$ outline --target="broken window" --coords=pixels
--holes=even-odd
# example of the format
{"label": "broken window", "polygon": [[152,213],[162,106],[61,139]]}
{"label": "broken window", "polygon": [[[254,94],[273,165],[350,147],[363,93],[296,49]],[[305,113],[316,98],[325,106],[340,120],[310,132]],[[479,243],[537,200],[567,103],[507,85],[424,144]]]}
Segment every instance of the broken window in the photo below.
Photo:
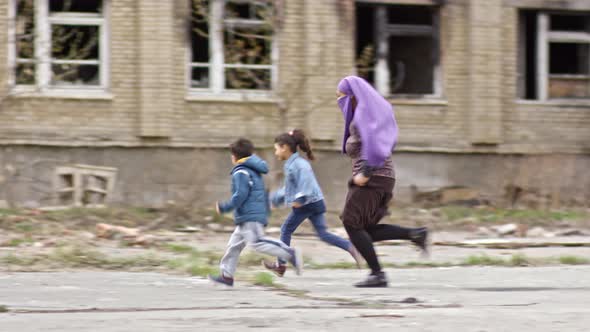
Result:
{"label": "broken window", "polygon": [[519,97],[525,99],[539,100],[573,98],[590,98],[590,13],[547,13],[536,11],[522,11],[520,15],[519,64]]}
{"label": "broken window", "polygon": [[276,50],[273,41],[273,10],[272,0],[192,0],[191,46],[192,50],[192,57],[190,67],[190,88],[205,89],[218,93],[229,90],[271,90],[273,86],[273,79],[275,68],[273,64],[273,54]]}
{"label": "broken window", "polygon": [[361,3],[357,5],[357,73],[373,84],[383,95],[412,96],[440,95],[438,72],[439,68],[438,25],[438,7],[415,5],[382,5]]}
{"label": "broken window", "polygon": [[15,5],[17,14],[15,18],[15,44],[16,52],[15,75],[15,83],[23,85],[31,85],[35,83],[35,45],[34,40],[35,28],[34,11],[35,9],[33,0],[18,0]]}
{"label": "broken window", "polygon": [[105,0],[14,0],[15,16],[15,44],[16,64],[14,72],[14,82],[18,85],[35,85],[41,87],[54,86],[65,87],[69,86],[98,87],[105,86],[106,69],[104,63],[106,56],[106,39],[104,12]]}

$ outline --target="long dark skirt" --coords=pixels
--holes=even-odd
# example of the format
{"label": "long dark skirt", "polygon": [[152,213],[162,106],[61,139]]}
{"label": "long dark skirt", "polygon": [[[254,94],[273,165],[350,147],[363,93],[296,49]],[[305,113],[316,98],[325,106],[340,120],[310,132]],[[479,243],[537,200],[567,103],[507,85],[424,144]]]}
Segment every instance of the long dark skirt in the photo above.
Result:
{"label": "long dark skirt", "polygon": [[365,186],[358,186],[353,184],[352,180],[349,182],[348,191],[343,211],[340,217],[344,225],[358,229],[362,229],[379,223],[382,218],[387,214],[387,207],[393,196],[393,191],[396,179],[382,176],[372,176]]}

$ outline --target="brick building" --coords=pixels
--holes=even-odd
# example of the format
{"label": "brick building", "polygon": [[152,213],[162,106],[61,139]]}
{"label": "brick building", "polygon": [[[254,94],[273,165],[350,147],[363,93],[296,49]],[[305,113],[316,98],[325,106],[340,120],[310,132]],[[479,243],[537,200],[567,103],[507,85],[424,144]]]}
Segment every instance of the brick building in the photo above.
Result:
{"label": "brick building", "polygon": [[[400,138],[395,159],[398,176],[398,199],[408,199],[408,187],[431,188],[449,185],[471,186],[492,197],[500,197],[507,186],[518,186],[550,197],[553,203],[589,204],[590,197],[590,0],[280,0],[273,1],[272,16],[269,22],[266,1],[210,0],[205,13],[195,8],[199,0],[102,0],[82,1],[44,0],[0,0],[0,57],[0,199],[16,205],[50,205],[52,176],[56,165],[76,163],[116,167],[118,171],[113,201],[126,204],[160,205],[169,200],[191,200],[204,206],[227,194],[229,163],[227,144],[240,135],[251,138],[270,161],[273,136],[294,126],[308,130],[320,155],[314,167],[333,210],[341,205],[349,172],[348,160],[339,154],[343,124],[335,99],[335,88],[341,77],[355,73],[365,76],[393,103],[400,128]],[[273,170],[280,170],[280,164],[271,161]]]}

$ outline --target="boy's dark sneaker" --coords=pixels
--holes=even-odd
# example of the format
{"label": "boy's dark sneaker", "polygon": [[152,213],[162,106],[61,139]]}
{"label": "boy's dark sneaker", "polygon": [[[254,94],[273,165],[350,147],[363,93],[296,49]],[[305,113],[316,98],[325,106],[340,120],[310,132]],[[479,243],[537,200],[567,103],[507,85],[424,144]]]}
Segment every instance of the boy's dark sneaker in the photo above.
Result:
{"label": "boy's dark sneaker", "polygon": [[429,253],[429,245],[428,240],[429,232],[427,228],[425,227],[420,227],[422,228],[418,228],[411,230],[410,234],[410,238],[413,244],[415,245],[422,251],[423,255],[427,256]]}
{"label": "boy's dark sneaker", "polygon": [[292,257],[290,261],[290,262],[293,266],[297,275],[301,275],[302,274],[303,266],[303,258],[301,250],[297,248],[293,248],[292,251]]}
{"label": "boy's dark sneaker", "polygon": [[234,281],[234,279],[229,277],[226,277],[222,275],[217,276],[209,275],[208,278],[212,281],[226,286],[233,287]]}
{"label": "boy's dark sneaker", "polygon": [[351,246],[348,251],[351,255],[355,261],[356,265],[358,269],[361,269],[361,265],[363,260],[363,258],[354,245],[351,245]]}
{"label": "boy's dark sneaker", "polygon": [[370,274],[367,278],[366,280],[354,284],[355,287],[364,288],[388,287],[388,282],[384,272],[380,272],[376,274]]}
{"label": "boy's dark sneaker", "polygon": [[271,271],[280,277],[283,277],[287,267],[286,265],[282,265],[276,262],[269,262],[263,259],[262,263],[265,268]]}

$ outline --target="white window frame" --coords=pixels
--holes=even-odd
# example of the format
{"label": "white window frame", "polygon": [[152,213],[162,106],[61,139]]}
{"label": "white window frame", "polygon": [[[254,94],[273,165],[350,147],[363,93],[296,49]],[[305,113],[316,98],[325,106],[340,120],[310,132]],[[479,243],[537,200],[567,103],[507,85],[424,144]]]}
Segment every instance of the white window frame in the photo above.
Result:
{"label": "white window frame", "polygon": [[[357,0],[357,3],[361,3],[374,4],[375,16],[376,51],[377,57],[375,67],[375,87],[382,95],[393,98],[400,98],[407,99],[422,98],[439,99],[443,97],[443,92],[441,62],[441,51],[440,44],[441,34],[440,23],[441,11],[440,6],[433,16],[432,25],[396,24],[387,23],[387,7],[406,4],[431,6],[435,4],[430,1],[408,1],[404,2],[392,1]],[[433,67],[433,92],[429,94],[403,94],[391,93],[390,88],[390,69],[388,64],[389,50],[389,37],[394,35],[397,36],[432,36],[435,42],[435,51],[439,60]]]}
{"label": "white window frame", "polygon": [[[541,12],[537,14],[537,76],[537,101],[566,100],[582,100],[586,101],[590,100],[589,98],[549,98],[549,80],[551,75],[549,72],[549,43],[566,43],[585,44],[590,46],[590,33],[566,31],[556,31],[550,30],[550,16],[554,14],[569,15],[575,16],[577,13],[566,14],[562,12]],[[590,76],[590,73],[586,75],[562,75],[564,76]],[[590,67],[590,55],[588,59]]]}
{"label": "white window frame", "polygon": [[[15,26],[17,14],[16,10],[17,0],[9,0],[9,54],[8,58],[10,71],[9,78],[9,83],[14,92],[39,92],[72,94],[78,92],[83,94],[88,93],[104,92],[109,86],[109,30],[108,21],[110,6],[110,0],[102,0],[102,14],[94,13],[79,13],[75,12],[49,13],[49,0],[34,0],[35,12],[35,36],[34,40],[35,46],[35,59],[17,59],[16,27]],[[52,25],[80,25],[97,26],[99,30],[99,49],[98,60],[61,60],[51,58],[51,32]],[[98,65],[99,85],[51,85],[52,64],[83,64]],[[35,83],[30,85],[16,84],[15,70],[18,63],[36,63],[35,78]]]}
{"label": "white window frame", "polygon": [[[262,21],[250,19],[225,19],[224,10],[226,4],[226,0],[211,0],[209,11],[209,62],[192,62],[192,45],[189,41],[189,46],[187,49],[187,56],[186,85],[190,95],[196,96],[215,95],[225,97],[241,97],[245,96],[258,97],[273,97],[277,87],[278,77],[277,66],[279,54],[277,33],[274,29],[271,43],[271,64],[267,65],[235,64],[226,64],[224,60],[224,28],[226,24],[231,24],[235,26],[256,26],[264,23]],[[254,89],[227,89],[225,85],[225,70],[229,68],[258,69],[265,69],[270,70],[270,90]],[[209,68],[209,88],[191,88],[192,68]],[[250,1],[242,1],[247,3]]]}

